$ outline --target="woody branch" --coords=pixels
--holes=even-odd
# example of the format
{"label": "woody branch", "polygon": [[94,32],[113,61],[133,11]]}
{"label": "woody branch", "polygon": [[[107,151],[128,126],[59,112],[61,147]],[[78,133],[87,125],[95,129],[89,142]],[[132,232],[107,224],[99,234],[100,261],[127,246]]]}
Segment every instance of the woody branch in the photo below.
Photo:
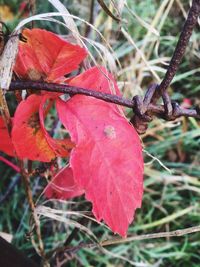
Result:
{"label": "woody branch", "polygon": [[[200,108],[198,107],[195,109],[186,109],[182,108],[176,103],[172,103],[170,98],[167,92],[167,88],[168,88],[172,80],[175,75],[179,65],[183,57],[191,35],[194,28],[197,23],[198,17],[200,13],[200,0],[193,0],[192,5],[189,11],[188,16],[182,30],[178,41],[169,65],[167,69],[166,73],[160,85],[150,87],[147,92],[143,100],[137,96],[131,100],[123,98],[118,96],[95,91],[79,87],[69,85],[49,83],[45,82],[24,81],[18,80],[16,81],[12,81],[9,89],[10,91],[17,90],[31,89],[38,90],[43,90],[47,91],[54,92],[66,93],[72,95],[80,94],[89,96],[93,97],[112,103],[128,107],[133,109],[138,125],[149,122],[152,115],[164,118],[168,120],[174,120],[180,116],[191,117],[195,118],[200,119]],[[161,96],[163,99],[164,105],[157,105],[156,102]]]}
{"label": "woody branch", "polygon": [[[136,103],[135,99],[130,100],[119,96],[87,89],[79,87],[68,85],[43,82],[39,82],[27,81],[18,80],[16,81],[12,81],[9,89],[10,91],[19,90],[32,89],[38,91],[42,90],[50,92],[58,92],[60,93],[73,95],[80,94],[92,97],[103,100],[107,102],[108,102],[120,105],[134,109],[136,107]],[[184,116],[189,117],[194,117],[200,119],[200,112],[197,111],[199,110],[191,109],[184,109],[180,107],[179,107],[177,111],[176,117]],[[164,117],[165,113],[165,110],[163,105],[159,105],[151,104],[148,107],[148,111],[152,112],[156,115],[162,117]]]}

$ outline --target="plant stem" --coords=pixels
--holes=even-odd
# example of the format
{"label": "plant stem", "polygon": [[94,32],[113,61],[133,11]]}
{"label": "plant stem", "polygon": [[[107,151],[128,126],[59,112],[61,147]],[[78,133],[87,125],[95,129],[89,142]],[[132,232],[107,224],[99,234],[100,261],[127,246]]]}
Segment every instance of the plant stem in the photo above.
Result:
{"label": "plant stem", "polygon": [[153,99],[155,101],[166,91],[175,75],[181,61],[185,53],[185,51],[194,28],[197,23],[199,14],[200,14],[200,0],[192,0],[192,5],[190,9],[186,20],[181,33],[169,65],[166,73],[163,79],[158,88],[156,95]]}
{"label": "plant stem", "polygon": [[[107,102],[116,104],[128,107],[133,109],[133,111],[136,107],[136,103],[134,99],[132,100],[127,99],[119,96],[87,89],[79,87],[77,87],[65,84],[59,84],[43,82],[23,81],[19,80],[17,81],[12,81],[9,90],[10,91],[18,90],[31,89],[38,91],[42,90],[52,92],[58,92],[60,93],[73,95],[80,94],[89,96],[106,101]],[[192,109],[184,109],[179,107],[175,115],[175,118],[182,116],[189,117],[194,117],[198,119],[200,119],[200,115],[198,110]],[[149,104],[147,111],[152,113],[157,116],[165,118],[165,111],[164,106],[161,105]]]}
{"label": "plant stem", "polygon": [[[19,161],[20,170],[24,185],[26,194],[30,209],[32,213],[33,218],[35,225],[36,234],[38,242],[38,248],[41,258],[42,256],[43,262],[43,266],[47,267],[48,266],[49,266],[46,260],[46,256],[44,251],[44,247],[41,234],[40,226],[40,222],[37,215],[35,211],[35,205],[34,203],[31,189],[30,184],[29,174],[25,171],[23,161]],[[32,236],[32,243],[36,243],[35,242]]]}
{"label": "plant stem", "polygon": [[200,225],[192,227],[191,227],[179,230],[178,230],[167,232],[154,233],[148,234],[131,236],[126,238],[119,238],[108,240],[107,240],[100,242],[100,245],[103,246],[113,245],[123,243],[123,244],[126,243],[134,241],[146,240],[153,239],[162,238],[173,237],[182,236],[193,233],[198,232],[200,232]]}
{"label": "plant stem", "polygon": [[63,254],[64,252],[66,253],[73,254],[77,253],[80,249],[89,248],[106,247],[111,245],[115,245],[127,243],[136,241],[140,241],[147,240],[163,238],[176,237],[184,236],[190,234],[200,232],[200,224],[196,226],[190,227],[173,231],[156,233],[152,233],[141,235],[133,235],[126,238],[121,238],[119,237],[101,241],[98,243],[86,243],[82,242],[78,245],[73,247],[67,247],[63,250]]}

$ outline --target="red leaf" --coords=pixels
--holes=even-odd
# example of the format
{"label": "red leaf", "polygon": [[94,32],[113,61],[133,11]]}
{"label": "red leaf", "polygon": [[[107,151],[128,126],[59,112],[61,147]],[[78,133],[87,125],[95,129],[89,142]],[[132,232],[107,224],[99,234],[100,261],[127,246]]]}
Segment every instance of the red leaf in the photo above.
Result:
{"label": "red leaf", "polygon": [[82,195],[84,192],[84,190],[79,187],[78,186],[74,180],[73,175],[72,169],[67,166],[66,166],[58,172],[52,180],[47,186],[45,189],[45,196],[48,198],[67,199]]}
{"label": "red leaf", "polygon": [[0,151],[2,151],[7,154],[14,157],[15,155],[14,151],[14,147],[13,145],[7,129],[4,122],[3,118],[0,115]]}
{"label": "red leaf", "polygon": [[[70,160],[70,165],[73,170],[74,178],[77,182],[79,186],[85,190],[86,198],[93,203],[93,213],[98,220],[104,220],[113,231],[125,236],[127,232],[128,226],[133,220],[135,209],[141,206],[143,190],[143,166],[142,149],[139,138],[135,130],[121,114],[111,104],[89,97],[77,95],[65,103],[61,100],[57,100],[57,108],[60,119],[65,127],[69,130],[73,141],[76,143],[76,147],[72,150]],[[87,80],[87,85],[91,83],[91,88],[102,86],[102,76],[93,75],[90,70]],[[79,84],[80,78],[75,78],[77,82],[73,81],[73,85],[86,87],[85,82],[82,78],[82,84]],[[101,91],[109,90],[101,87]]]}
{"label": "red leaf", "polygon": [[92,90],[93,89],[97,91],[103,92],[106,93],[112,93],[121,96],[121,93],[112,75],[104,68],[100,66],[98,67],[93,67],[81,74],[70,80],[70,85],[78,86],[84,86],[84,87]]}
{"label": "red leaf", "polygon": [[[104,68],[100,66],[98,67],[93,67],[88,70],[85,72],[69,80],[68,83],[73,86],[81,86],[87,89],[93,90],[105,93],[114,94],[120,96],[121,96],[121,93],[112,75]],[[113,108],[122,113],[123,108],[114,104],[110,104]]]}
{"label": "red leaf", "polygon": [[69,155],[69,151],[73,146],[72,142],[68,139],[60,140],[55,140],[48,135],[44,126],[43,101],[44,98],[46,102],[46,96],[32,95],[25,100],[21,102],[18,106],[14,116],[12,134],[12,140],[17,153],[18,157],[23,159],[27,158],[31,160],[36,160],[45,162],[49,162],[57,156],[65,157]]}
{"label": "red leaf", "polygon": [[23,36],[27,38],[27,42],[20,42],[18,54],[14,70],[18,76],[25,79],[38,80],[43,79],[55,82],[64,79],[64,75],[69,73],[78,68],[78,66],[86,56],[86,50],[80,47],[81,46],[71,44],[62,39],[54,33],[45,30],[39,29],[25,29],[23,32]]}

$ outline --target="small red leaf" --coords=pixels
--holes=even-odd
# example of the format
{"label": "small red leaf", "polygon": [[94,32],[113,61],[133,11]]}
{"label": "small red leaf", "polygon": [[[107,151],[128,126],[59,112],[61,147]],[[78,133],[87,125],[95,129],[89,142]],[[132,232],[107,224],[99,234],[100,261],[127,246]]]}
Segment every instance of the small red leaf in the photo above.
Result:
{"label": "small red leaf", "polygon": [[[142,149],[139,138],[135,130],[113,105],[94,98],[79,95],[74,97],[65,103],[61,100],[57,100],[57,108],[60,119],[65,127],[69,130],[73,141],[76,143],[76,147],[71,151],[70,165],[73,170],[74,178],[77,182],[79,186],[85,190],[86,198],[93,203],[93,213],[98,220],[104,220],[113,231],[125,236],[127,232],[128,226],[133,220],[135,209],[141,206],[143,190],[143,166]],[[90,70],[86,83],[91,85],[91,88],[98,87],[103,91],[110,90],[100,86],[107,83],[102,82],[103,78],[95,74],[95,78]],[[77,76],[72,83],[77,86],[86,87],[84,79],[79,83],[80,79]]]}
{"label": "small red leaf", "polygon": [[2,151],[7,154],[14,157],[15,155],[14,151],[14,147],[13,145],[7,129],[4,122],[3,118],[0,115],[0,151]]}
{"label": "small red leaf", "polygon": [[84,192],[84,190],[79,187],[78,186],[75,182],[73,177],[73,173],[71,168],[67,166],[66,166],[58,172],[52,180],[47,186],[45,189],[45,196],[48,198],[67,199],[82,195]]}
{"label": "small red leaf", "polygon": [[37,80],[44,79],[48,81],[56,82],[64,79],[64,75],[69,73],[77,69],[79,64],[80,64],[87,54],[85,50],[79,46],[71,44],[62,39],[54,33],[45,30],[39,29],[25,29],[23,32],[23,36],[27,38],[27,42],[21,42],[19,46],[19,50],[14,70],[16,74],[22,78],[26,79]]}

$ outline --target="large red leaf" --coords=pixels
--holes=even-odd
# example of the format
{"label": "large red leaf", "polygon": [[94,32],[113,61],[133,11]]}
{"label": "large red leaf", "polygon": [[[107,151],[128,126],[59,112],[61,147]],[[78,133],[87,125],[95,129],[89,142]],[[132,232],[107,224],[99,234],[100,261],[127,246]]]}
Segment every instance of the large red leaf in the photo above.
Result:
{"label": "large red leaf", "polygon": [[23,36],[27,38],[27,42],[20,42],[18,55],[16,61],[14,70],[18,76],[25,79],[26,78],[33,80],[45,79],[45,80],[54,82],[62,80],[62,77],[67,74],[78,68],[78,66],[85,57],[86,53],[85,49],[81,48],[80,46],[71,44],[62,39],[54,33],[45,30],[39,29],[25,29],[23,32]]}
{"label": "large red leaf", "polygon": [[[77,182],[79,186],[85,190],[86,198],[93,203],[93,213],[98,220],[104,220],[113,231],[125,236],[127,232],[128,226],[133,220],[135,209],[141,206],[143,190],[143,166],[142,149],[139,138],[135,130],[113,105],[93,98],[78,95],[67,101],[57,100],[57,108],[60,119],[71,135],[72,139],[76,144],[76,146],[71,153],[70,161],[70,165],[73,170],[74,178]],[[87,86],[94,89],[102,85],[102,76],[98,77],[95,72],[95,78],[90,71],[87,80]],[[73,85],[86,87],[83,79],[81,85],[77,76],[77,83],[73,80]],[[107,91],[108,89],[100,87],[102,91]],[[98,78],[100,82],[98,85]]]}
{"label": "large red leaf", "polygon": [[7,154],[11,156],[15,156],[14,152],[14,148],[10,137],[7,129],[4,122],[3,118],[0,115],[0,151],[2,151]]}
{"label": "large red leaf", "polygon": [[44,97],[46,102],[46,96],[35,95],[31,95],[25,100],[21,102],[18,106],[14,116],[12,134],[12,140],[17,153],[18,157],[23,159],[26,158],[32,160],[36,160],[45,162],[49,162],[57,156],[64,157],[68,156],[70,151],[73,146],[72,142],[68,139],[60,140],[54,140],[46,131],[44,126],[43,101]]}
{"label": "large red leaf", "polygon": [[52,180],[47,186],[45,189],[45,196],[48,198],[67,199],[73,198],[73,197],[81,195],[84,193],[84,190],[79,187],[74,180],[73,175],[72,169],[70,167],[66,166],[57,173]]}

